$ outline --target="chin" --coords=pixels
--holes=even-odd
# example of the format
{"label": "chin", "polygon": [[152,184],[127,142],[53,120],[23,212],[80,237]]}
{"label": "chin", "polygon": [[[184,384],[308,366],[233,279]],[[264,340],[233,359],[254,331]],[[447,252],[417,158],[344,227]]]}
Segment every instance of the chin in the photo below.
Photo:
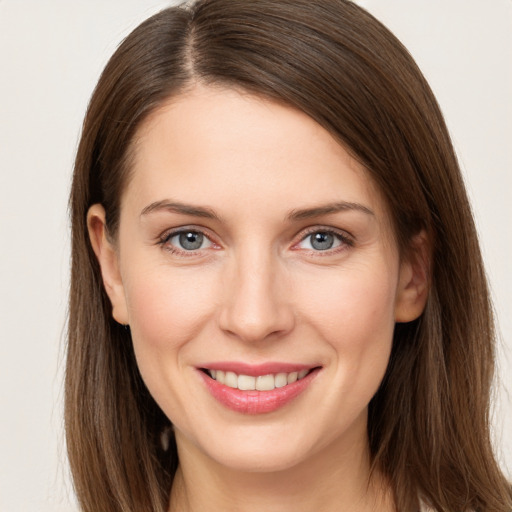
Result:
{"label": "chin", "polygon": [[[219,465],[234,471],[252,473],[273,473],[291,469],[313,459],[317,453],[332,445],[334,441],[331,437],[332,432],[318,432],[314,425],[301,424],[295,417],[295,428],[288,422],[277,422],[273,424],[247,425],[240,424],[229,426],[225,429],[211,425],[211,430],[195,436],[195,444],[210,460]],[[223,435],[217,435],[223,430]]]}
{"label": "chin", "polygon": [[217,463],[234,471],[250,473],[273,473],[288,470],[298,465],[307,458],[307,454],[298,452],[297,447],[292,448],[288,450],[281,448],[277,450],[273,447],[261,447],[253,446],[249,449],[242,449],[227,451],[220,453],[213,453],[209,455],[215,459]]}

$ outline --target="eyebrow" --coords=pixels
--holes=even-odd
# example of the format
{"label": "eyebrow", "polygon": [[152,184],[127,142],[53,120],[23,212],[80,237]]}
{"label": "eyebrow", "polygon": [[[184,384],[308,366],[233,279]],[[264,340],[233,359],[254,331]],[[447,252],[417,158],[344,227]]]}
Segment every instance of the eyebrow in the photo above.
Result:
{"label": "eyebrow", "polygon": [[[285,218],[289,221],[295,221],[308,219],[345,211],[359,211],[368,215],[375,216],[374,212],[367,207],[359,203],[341,201],[309,208],[292,210]],[[219,216],[210,208],[166,200],[162,200],[151,203],[143,209],[140,215],[141,217],[155,212],[164,211],[197,217],[216,220],[220,220]]]}
{"label": "eyebrow", "polygon": [[143,209],[140,215],[141,217],[155,212],[166,211],[186,215],[210,219],[220,220],[218,216],[212,209],[204,207],[191,205],[167,200],[162,200],[151,203]]}
{"label": "eyebrow", "polygon": [[292,221],[308,219],[345,211],[359,211],[368,215],[375,216],[374,212],[367,207],[359,203],[340,201],[342,202],[337,202],[310,208],[293,210],[288,214],[287,219]]}

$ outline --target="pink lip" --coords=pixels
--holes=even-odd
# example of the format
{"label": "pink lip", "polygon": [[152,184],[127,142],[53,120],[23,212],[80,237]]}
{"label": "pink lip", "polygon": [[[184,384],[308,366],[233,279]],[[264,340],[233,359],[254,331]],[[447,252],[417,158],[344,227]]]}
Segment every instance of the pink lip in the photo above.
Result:
{"label": "pink lip", "polygon": [[[254,390],[248,391],[244,391],[227,386],[218,382],[201,370],[198,372],[203,380],[208,390],[215,399],[226,407],[239,413],[254,415],[273,412],[289,403],[305,391],[321,369],[317,367],[303,378],[291,384],[269,391],[260,391]],[[210,369],[222,369],[225,371],[235,371],[235,373],[256,376],[282,372],[287,373],[294,371],[298,371],[312,367],[302,366],[297,370],[298,366],[291,364],[292,370],[283,370],[284,365],[279,364],[280,371],[268,371],[269,365],[253,366],[248,369],[252,372],[247,373],[247,368],[243,371],[237,371],[226,366],[214,365],[206,367]],[[240,369],[240,365],[236,364],[236,368]]]}

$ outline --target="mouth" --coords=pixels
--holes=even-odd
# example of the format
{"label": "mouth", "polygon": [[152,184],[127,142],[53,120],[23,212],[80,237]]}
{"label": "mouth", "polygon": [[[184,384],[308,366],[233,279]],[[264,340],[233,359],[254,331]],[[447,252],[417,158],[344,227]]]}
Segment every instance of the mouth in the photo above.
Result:
{"label": "mouth", "polygon": [[219,383],[231,388],[243,391],[250,391],[254,390],[261,391],[271,391],[277,388],[282,388],[298,381],[304,378],[317,368],[304,369],[287,373],[283,372],[274,374],[270,373],[265,375],[255,376],[242,374],[238,374],[232,371],[227,371],[203,368],[202,371],[208,375],[212,379]]}
{"label": "mouth", "polygon": [[211,396],[224,407],[239,413],[253,415],[274,412],[293,401],[307,390],[320,372],[323,367],[319,366],[266,365],[255,367],[249,367],[245,365],[223,364],[217,364],[215,368],[209,367],[198,368],[199,374]]}

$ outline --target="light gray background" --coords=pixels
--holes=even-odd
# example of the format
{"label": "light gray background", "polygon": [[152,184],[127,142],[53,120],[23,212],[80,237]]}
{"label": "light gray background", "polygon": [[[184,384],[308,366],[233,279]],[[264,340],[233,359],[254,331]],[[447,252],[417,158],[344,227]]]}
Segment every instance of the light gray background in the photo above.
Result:
{"label": "light gray background", "polygon": [[[0,0],[0,436],[0,511],[5,512],[52,512],[75,511],[66,461],[62,425],[62,388],[63,344],[69,269],[69,238],[66,211],[72,164],[85,108],[100,71],[120,40],[143,19],[171,3],[157,0]],[[497,389],[495,422],[496,448],[512,477],[512,324],[510,310],[512,303],[512,227],[512,0],[362,0],[358,1],[391,28],[411,51],[436,92],[458,151],[473,203],[502,333],[499,364],[501,384]]]}

